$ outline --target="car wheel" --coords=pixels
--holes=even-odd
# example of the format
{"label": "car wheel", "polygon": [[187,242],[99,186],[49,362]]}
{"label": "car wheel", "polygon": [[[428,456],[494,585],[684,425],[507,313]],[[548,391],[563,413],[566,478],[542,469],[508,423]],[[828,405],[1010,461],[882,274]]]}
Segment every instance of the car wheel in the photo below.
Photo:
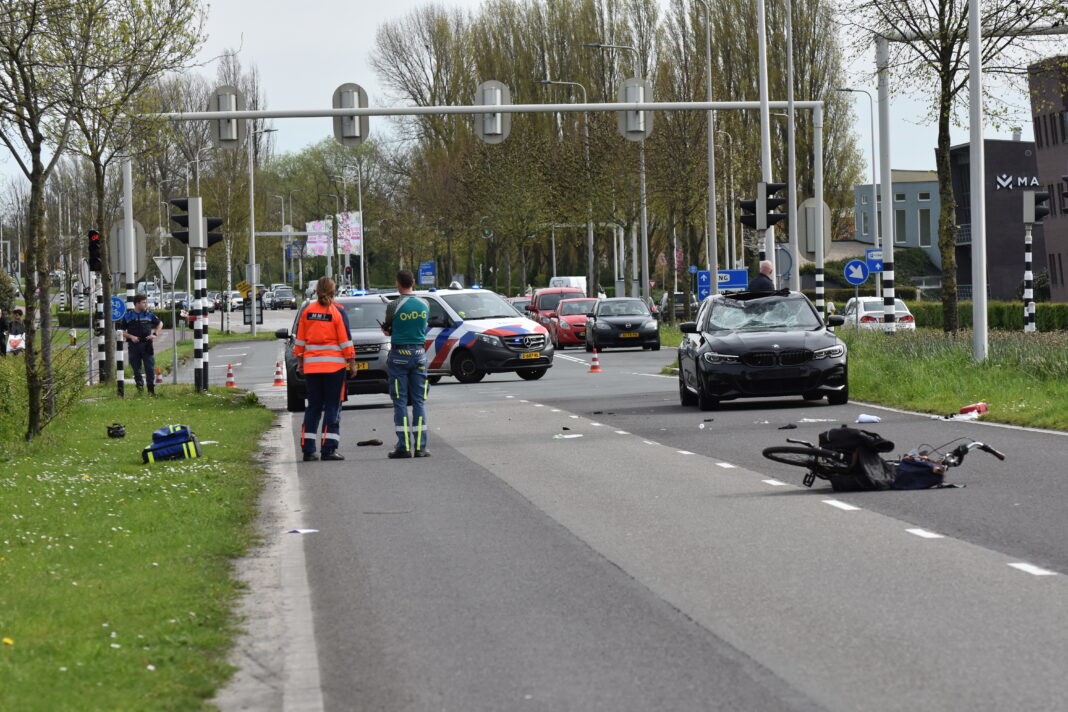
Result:
{"label": "car wheel", "polygon": [[655,343],[657,344],[652,345],[651,349],[652,351],[656,351],[660,350],[661,346],[659,342]]}
{"label": "car wheel", "polygon": [[696,405],[698,400],[697,396],[686,387],[680,371],[679,380],[679,394],[681,405],[686,406],[691,406]]}
{"label": "car wheel", "polygon": [[431,385],[435,385],[439,383],[442,378],[442,375],[433,375],[428,377],[428,381]]}
{"label": "car wheel", "polygon": [[699,387],[697,397],[697,404],[700,410],[707,411],[716,409],[719,405],[719,400],[706,393],[703,388]]}
{"label": "car wheel", "polygon": [[293,378],[287,374],[287,408],[288,412],[304,412],[306,407],[305,393],[303,388],[298,386]]}
{"label": "car wheel", "polygon": [[517,369],[517,373],[522,379],[531,381],[540,379],[545,375],[548,369],[546,368],[525,368],[523,369]]}
{"label": "car wheel", "polygon": [[848,403],[849,399],[849,394],[848,383],[842,390],[834,393],[828,394],[827,398],[830,405],[844,405]]}
{"label": "car wheel", "polygon": [[476,383],[482,380],[485,376],[485,372],[479,369],[474,359],[468,351],[461,351],[454,356],[452,360],[452,373],[455,378],[462,383]]}

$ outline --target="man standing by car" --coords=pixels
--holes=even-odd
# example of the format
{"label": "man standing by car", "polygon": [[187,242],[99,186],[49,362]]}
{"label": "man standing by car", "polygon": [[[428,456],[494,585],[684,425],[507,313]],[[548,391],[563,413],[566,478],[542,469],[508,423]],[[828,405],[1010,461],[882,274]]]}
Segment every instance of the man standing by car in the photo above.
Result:
{"label": "man standing by car", "polygon": [[[390,393],[394,409],[394,419],[397,441],[396,448],[387,455],[391,459],[429,456],[426,446],[427,433],[425,403],[428,385],[426,357],[424,347],[429,308],[425,301],[413,296],[414,276],[410,270],[399,270],[396,275],[396,285],[400,296],[388,305],[382,331],[391,338],[391,349],[387,363]],[[409,401],[412,407],[410,420],[408,410]]]}
{"label": "man standing by car", "polygon": [[120,327],[127,341],[129,350],[129,361],[134,374],[135,382],[138,393],[143,393],[146,380],[149,394],[155,395],[153,374],[155,370],[154,351],[154,341],[163,328],[162,321],[155,315],[147,310],[147,295],[138,293],[133,300],[134,310],[126,313],[120,321]]}
{"label": "man standing by car", "polygon": [[334,302],[336,291],[335,282],[328,277],[321,277],[316,286],[317,300],[306,307],[300,317],[293,352],[297,360],[297,370],[303,374],[307,393],[307,404],[301,435],[301,445],[304,461],[317,460],[315,438],[322,417],[321,460],[340,461],[345,457],[336,451],[340,443],[339,431],[341,407],[344,398],[345,370],[355,374],[356,367],[354,347],[343,311]]}
{"label": "man standing by car", "polygon": [[760,262],[759,267],[759,274],[748,284],[748,291],[775,291],[776,288],[772,277],[773,273],[773,266],[771,261],[765,260]]}

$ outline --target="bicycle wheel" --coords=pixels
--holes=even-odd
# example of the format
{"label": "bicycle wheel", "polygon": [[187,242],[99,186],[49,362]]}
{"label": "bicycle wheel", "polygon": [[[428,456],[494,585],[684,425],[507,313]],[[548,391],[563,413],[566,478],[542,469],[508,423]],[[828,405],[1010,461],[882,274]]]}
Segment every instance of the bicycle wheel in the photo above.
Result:
{"label": "bicycle wheel", "polygon": [[784,464],[801,467],[811,470],[819,470],[826,469],[840,463],[841,459],[840,453],[823,448],[800,446],[774,446],[763,449],[762,453],[764,457],[773,461]]}

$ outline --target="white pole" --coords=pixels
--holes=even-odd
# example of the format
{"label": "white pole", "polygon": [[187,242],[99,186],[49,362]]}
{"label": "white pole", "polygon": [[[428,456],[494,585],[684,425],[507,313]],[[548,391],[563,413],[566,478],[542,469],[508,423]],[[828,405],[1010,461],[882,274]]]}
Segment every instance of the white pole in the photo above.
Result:
{"label": "white pole", "polygon": [[823,234],[824,230],[823,220],[824,214],[822,208],[824,198],[823,181],[823,109],[821,104],[813,110],[813,128],[814,134],[813,153],[815,213],[816,257],[816,307],[822,318],[826,318],[826,310],[824,296],[824,281],[825,259]]}
{"label": "white pole", "polygon": [[640,165],[640,199],[641,203],[640,210],[641,238],[641,296],[650,298],[649,269],[649,257],[646,178],[645,144],[643,139],[640,143],[639,157]]}
{"label": "white pole", "polygon": [[366,223],[362,203],[362,169],[357,162],[358,198],[358,208],[360,215],[361,234],[360,247],[360,286],[361,290],[366,290],[366,274],[365,251],[364,246],[366,239],[366,231],[365,227]]}
{"label": "white pole", "polygon": [[985,219],[985,193],[984,189],[985,157],[982,97],[981,10],[979,1],[972,1],[969,6],[969,64],[970,70],[969,87],[970,109],[970,180],[971,202],[973,338],[973,356],[976,361],[984,361],[987,357],[987,294]]}
{"label": "white pole", "polygon": [[[764,0],[756,0],[758,40],[758,70],[761,154],[761,181],[767,183],[772,181],[770,133],[770,115],[768,91],[767,55],[766,44],[766,16]],[[770,260],[773,266],[772,279],[778,274],[774,267],[775,259],[774,228],[770,226],[765,232],[763,246],[760,257],[761,261]],[[757,210],[763,210],[765,206],[757,206]]]}
{"label": "white pole", "polygon": [[251,316],[250,333],[253,337],[257,335],[257,288],[255,283],[258,277],[255,273],[256,256],[255,247],[255,218],[254,185],[254,155],[253,147],[255,139],[255,133],[253,129],[254,123],[250,120],[247,130],[248,142],[249,205],[250,240],[249,247],[249,263],[252,268],[250,272],[253,279],[250,310]]}
{"label": "white pole", "polygon": [[[718,293],[718,278],[716,272],[719,263],[718,250],[718,236],[716,220],[715,167],[714,139],[715,133],[715,112],[710,110],[707,114],[707,142],[708,202],[706,222],[708,227],[706,247],[706,263],[712,272],[710,293],[714,295]],[[712,77],[711,20],[711,10],[709,0],[700,0],[705,7],[706,21],[705,35],[706,43],[706,95],[709,102],[713,99]],[[726,232],[727,226],[725,221],[724,228]]]}
{"label": "white pole", "polygon": [[792,262],[788,284],[791,289],[800,290],[800,261],[797,224],[796,136],[794,94],[794,76],[792,18],[793,0],[787,0],[786,5],[787,77],[788,153],[788,241]]}
{"label": "white pole", "polygon": [[894,332],[895,304],[893,290],[894,229],[895,225],[893,205],[894,191],[892,180],[892,166],[890,158],[889,89],[889,73],[886,69],[889,64],[888,42],[883,41],[876,44],[877,66],[882,70],[878,72],[879,114],[879,136],[882,158],[880,165],[882,188],[882,231],[880,242],[884,270],[875,283],[882,286],[881,292],[884,299],[884,320],[888,334]]}

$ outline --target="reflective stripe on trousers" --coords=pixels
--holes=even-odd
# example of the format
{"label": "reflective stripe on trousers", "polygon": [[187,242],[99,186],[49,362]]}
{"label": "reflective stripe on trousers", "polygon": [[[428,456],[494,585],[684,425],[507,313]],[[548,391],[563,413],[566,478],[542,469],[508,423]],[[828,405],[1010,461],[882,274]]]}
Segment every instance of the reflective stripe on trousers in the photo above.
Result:
{"label": "reflective stripe on trousers", "polygon": [[307,396],[307,403],[302,430],[302,452],[316,452],[316,434],[319,429],[321,415],[322,418],[322,435],[321,450],[327,453],[335,451],[340,443],[340,422],[341,408],[344,397],[345,369],[329,373],[305,373],[305,380]]}
{"label": "reflective stripe on trousers", "polygon": [[[425,402],[428,393],[427,364],[424,350],[420,347],[410,347],[392,348],[387,359],[387,366],[390,382],[390,392],[394,408],[394,421],[397,437],[396,448],[408,451],[426,449],[427,433]],[[409,416],[409,403],[411,407],[411,416]]]}

